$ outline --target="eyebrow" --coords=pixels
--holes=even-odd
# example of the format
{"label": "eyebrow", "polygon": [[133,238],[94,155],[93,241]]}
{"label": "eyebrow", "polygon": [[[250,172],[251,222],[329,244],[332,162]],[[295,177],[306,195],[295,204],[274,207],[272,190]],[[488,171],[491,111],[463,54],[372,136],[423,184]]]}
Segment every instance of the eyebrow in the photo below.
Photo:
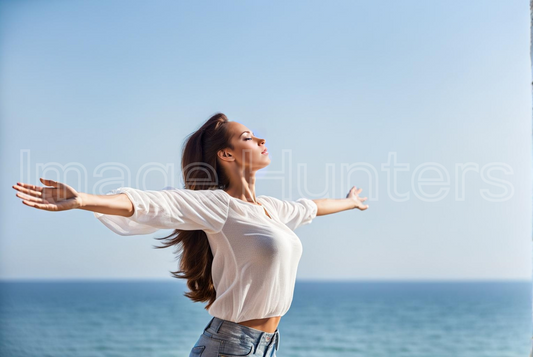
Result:
{"label": "eyebrow", "polygon": [[247,133],[252,133],[250,134],[254,135],[253,132],[247,131],[243,131],[245,132],[242,132],[240,136],[239,135],[239,139],[242,135],[242,134]]}

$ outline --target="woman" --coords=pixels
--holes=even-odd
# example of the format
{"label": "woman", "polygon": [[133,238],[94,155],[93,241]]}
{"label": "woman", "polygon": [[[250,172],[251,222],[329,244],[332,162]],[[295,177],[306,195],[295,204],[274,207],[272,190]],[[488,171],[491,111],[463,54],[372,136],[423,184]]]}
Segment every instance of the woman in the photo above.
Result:
{"label": "woman", "polygon": [[190,290],[184,295],[196,302],[208,302],[206,308],[212,317],[192,349],[189,356],[276,356],[280,339],[278,328],[280,318],[288,311],[292,301],[297,269],[302,252],[302,244],[293,230],[311,222],[315,217],[357,208],[365,211],[369,206],[362,203],[368,198],[358,198],[361,189],[352,188],[345,199],[302,199],[287,201],[264,195],[256,196],[255,183],[256,172],[271,163],[264,139],[256,137],[244,124],[231,121],[222,113],[218,113],[187,138],[182,157],[182,166],[185,188],[144,191],[127,187],[118,188],[104,195],[94,195],[78,192],[66,184],[40,178],[43,184],[52,187],[41,187],[20,183],[14,186],[24,204],[35,208],[53,211],[80,209],[91,211],[106,226],[119,235],[136,235],[153,233],[160,229],[176,229],[170,236],[155,239],[169,239],[160,248],[175,246],[181,251],[180,270],[172,273],[174,277],[185,279]]}

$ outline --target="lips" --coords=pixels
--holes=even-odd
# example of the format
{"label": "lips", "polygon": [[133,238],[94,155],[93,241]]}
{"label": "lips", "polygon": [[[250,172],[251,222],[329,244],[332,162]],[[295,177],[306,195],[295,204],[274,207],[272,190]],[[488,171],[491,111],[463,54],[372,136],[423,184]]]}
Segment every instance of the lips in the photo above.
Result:
{"label": "lips", "polygon": [[263,152],[260,153],[263,154],[268,153],[266,148]]}

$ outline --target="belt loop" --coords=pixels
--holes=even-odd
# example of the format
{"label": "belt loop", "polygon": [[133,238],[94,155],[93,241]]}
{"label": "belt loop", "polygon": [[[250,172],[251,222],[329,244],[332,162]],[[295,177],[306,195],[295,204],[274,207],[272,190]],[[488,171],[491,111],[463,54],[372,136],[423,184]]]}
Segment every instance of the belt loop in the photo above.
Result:
{"label": "belt loop", "polygon": [[204,329],[204,331],[208,329],[209,328],[211,324],[214,319],[214,317],[212,317]]}
{"label": "belt loop", "polygon": [[216,333],[218,333],[221,326],[225,320],[219,318],[215,318],[212,320],[214,320],[212,325]]}

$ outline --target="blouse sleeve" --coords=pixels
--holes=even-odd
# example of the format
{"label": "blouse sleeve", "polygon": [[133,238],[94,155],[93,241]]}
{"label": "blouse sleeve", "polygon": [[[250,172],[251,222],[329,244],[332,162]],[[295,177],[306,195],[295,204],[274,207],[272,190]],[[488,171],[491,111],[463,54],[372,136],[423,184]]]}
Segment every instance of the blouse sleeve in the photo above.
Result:
{"label": "blouse sleeve", "polygon": [[157,191],[149,190],[145,191],[128,187],[121,187],[106,193],[107,195],[125,193],[131,201],[134,207],[134,214],[129,217],[105,214],[94,212],[95,217],[111,230],[116,233],[124,236],[150,234],[162,229],[201,230],[213,233],[220,231],[226,222],[229,206],[229,201],[226,196],[221,194],[215,190],[165,189]]}
{"label": "blouse sleeve", "polygon": [[304,225],[311,223],[314,218],[316,217],[318,208],[316,204],[313,200],[306,198],[300,198],[296,201],[282,200],[269,196],[257,196],[262,197],[268,201],[277,214],[280,220],[292,230]]}

